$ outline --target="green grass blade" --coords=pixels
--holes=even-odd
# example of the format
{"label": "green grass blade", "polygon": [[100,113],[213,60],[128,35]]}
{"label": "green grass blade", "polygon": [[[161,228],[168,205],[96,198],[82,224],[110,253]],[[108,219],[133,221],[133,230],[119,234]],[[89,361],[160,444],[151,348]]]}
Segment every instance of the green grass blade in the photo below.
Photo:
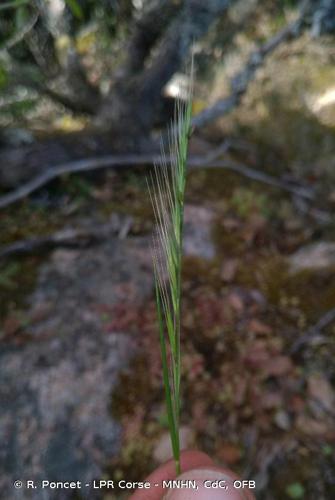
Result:
{"label": "green grass blade", "polygon": [[180,453],[179,430],[180,413],[181,357],[180,339],[181,333],[181,279],[184,203],[186,179],[186,166],[188,143],[191,125],[191,95],[186,103],[178,101],[175,112],[175,117],[168,134],[169,154],[171,163],[169,168],[164,148],[162,148],[161,161],[155,168],[151,180],[155,188],[149,191],[158,230],[154,245],[154,265],[156,296],[156,303],[162,361],[163,379],[167,411],[173,455],[175,461],[177,474],[180,474]]}
{"label": "green grass blade", "polygon": [[[171,444],[174,458],[176,462],[179,461],[180,452],[179,435],[178,429],[177,429],[173,410],[171,390],[170,387],[170,381],[168,363],[165,340],[164,335],[164,326],[161,307],[159,290],[156,285],[156,305],[157,309],[159,333],[161,352],[163,372],[163,379],[165,392],[165,396],[168,420],[170,431]],[[177,470],[177,474],[179,474],[181,470]]]}

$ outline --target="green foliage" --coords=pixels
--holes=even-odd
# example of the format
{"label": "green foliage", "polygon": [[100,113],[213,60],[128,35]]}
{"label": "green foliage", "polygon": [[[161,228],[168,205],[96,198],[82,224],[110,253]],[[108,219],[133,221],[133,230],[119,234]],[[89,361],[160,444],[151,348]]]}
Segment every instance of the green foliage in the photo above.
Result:
{"label": "green foliage", "polygon": [[17,8],[23,5],[31,3],[30,2],[30,0],[14,0],[12,1],[4,2],[0,4],[0,10],[4,10],[8,9]]}
{"label": "green foliage", "polygon": [[[1,108],[1,113],[8,114],[16,118],[26,117],[27,113],[35,108],[39,101],[35,98],[26,99],[14,101],[4,104]],[[0,89],[1,87],[1,72],[0,74]]]}
{"label": "green foliage", "polygon": [[326,456],[332,456],[334,452],[334,448],[330,445],[329,444],[325,444],[322,448],[322,453]]}
{"label": "green foliage", "polygon": [[184,199],[186,176],[186,166],[188,143],[191,125],[191,96],[185,104],[178,102],[175,114],[175,119],[170,132],[169,141],[172,168],[168,169],[168,163],[163,147],[160,165],[156,165],[152,181],[157,185],[151,196],[153,206],[158,227],[158,232],[154,244],[154,270],[156,290],[156,301],[158,321],[167,412],[173,454],[176,466],[176,473],[180,474],[180,454],[179,431],[181,363],[180,340],[181,306],[181,268],[183,225]]}
{"label": "green foliage", "polygon": [[15,278],[20,269],[20,268],[17,262],[13,262],[2,268],[0,270],[0,286],[8,290],[8,289],[12,289],[15,285]]}
{"label": "green foliage", "polygon": [[297,0],[283,0],[283,7],[292,8],[296,8],[299,3]]}
{"label": "green foliage", "polygon": [[239,215],[243,218],[247,218],[250,214],[255,213],[261,214],[266,217],[270,215],[269,212],[269,201],[267,195],[262,193],[257,193],[249,189],[245,188],[238,188],[234,190],[233,196],[231,202],[233,207]]}
{"label": "green foliage", "polygon": [[84,200],[90,197],[92,193],[92,187],[90,183],[85,179],[81,178],[77,176],[72,176],[64,178],[64,184],[63,188],[65,187],[66,191],[78,201]]}
{"label": "green foliage", "polygon": [[7,72],[4,66],[0,64],[0,89],[5,87],[7,85],[8,79]]}
{"label": "green foliage", "polygon": [[158,415],[157,420],[160,426],[166,428],[168,428],[169,427],[169,423],[168,416],[166,412],[165,412]]}
{"label": "green foliage", "polygon": [[15,20],[16,30],[19,30],[23,28],[27,22],[29,18],[29,15],[28,10],[25,4],[23,4],[16,9],[15,16]]}
{"label": "green foliage", "polygon": [[83,11],[80,5],[77,1],[78,0],[65,0],[66,3],[72,13],[77,19],[82,20],[84,16]]}
{"label": "green foliage", "polygon": [[294,483],[291,483],[286,489],[287,494],[290,498],[294,499],[298,499],[303,498],[305,494],[305,490],[302,484],[298,482]]}

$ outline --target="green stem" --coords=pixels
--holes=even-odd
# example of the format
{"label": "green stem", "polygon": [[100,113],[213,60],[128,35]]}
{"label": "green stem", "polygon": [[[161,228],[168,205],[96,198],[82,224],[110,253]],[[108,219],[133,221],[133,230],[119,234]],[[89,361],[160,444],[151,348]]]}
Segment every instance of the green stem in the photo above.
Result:
{"label": "green stem", "polygon": [[[172,164],[171,172],[167,171],[163,153],[161,168],[155,170],[157,184],[156,195],[152,197],[155,215],[158,225],[158,243],[162,246],[164,261],[163,268],[158,256],[156,254],[155,267],[156,300],[162,361],[165,397],[172,449],[177,475],[181,473],[180,458],[180,441],[179,432],[181,403],[180,399],[181,373],[181,302],[182,255],[184,210],[184,199],[186,180],[186,161],[191,119],[191,99],[184,109],[181,104],[177,107],[175,127],[178,133],[173,136],[171,155],[176,156],[176,162]],[[165,269],[167,273],[168,279],[165,283]]]}

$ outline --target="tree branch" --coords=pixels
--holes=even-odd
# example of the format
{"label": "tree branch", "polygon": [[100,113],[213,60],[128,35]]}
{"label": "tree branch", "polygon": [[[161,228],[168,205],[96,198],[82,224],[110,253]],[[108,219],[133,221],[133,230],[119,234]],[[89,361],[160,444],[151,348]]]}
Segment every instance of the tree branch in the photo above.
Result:
{"label": "tree branch", "polygon": [[[43,186],[60,176],[64,174],[84,172],[106,168],[118,168],[124,166],[141,166],[145,165],[159,163],[160,155],[144,155],[132,154],[130,155],[111,155],[95,158],[85,159],[61,164],[52,168],[48,168],[42,173],[13,191],[0,197],[0,209],[8,206],[24,198]],[[220,168],[232,171],[252,179],[284,190],[288,192],[309,200],[314,200],[314,194],[311,190],[301,187],[294,186],[289,183],[276,178],[267,174],[240,164],[231,160],[217,160],[223,154],[222,145],[219,149],[204,157],[195,156],[188,158],[188,166],[191,168]],[[172,156],[165,159],[169,163],[174,160]]]}
{"label": "tree branch", "polygon": [[119,71],[119,78],[123,79],[132,77],[137,73],[143,69],[144,63],[152,48],[161,34],[169,24],[172,18],[176,16],[180,10],[182,2],[176,4],[170,0],[153,0],[150,4],[144,11],[139,19],[136,20],[131,30],[132,35],[128,43],[126,60]]}
{"label": "tree branch", "polygon": [[144,115],[146,123],[144,125],[148,127],[152,122],[154,113],[160,98],[162,89],[180,67],[187,57],[192,44],[204,35],[208,30],[212,23],[227,10],[231,2],[228,0],[208,0],[204,3],[203,0],[185,0],[184,6],[179,15],[170,25],[156,48],[154,56],[149,67],[138,80],[137,84],[141,98],[140,103],[141,108],[146,109]]}
{"label": "tree branch", "polygon": [[26,36],[34,27],[39,17],[39,13],[37,10],[31,17],[25,25],[8,40],[0,47],[0,54],[4,51],[10,50],[11,49],[16,45],[22,41]]}
{"label": "tree branch", "polygon": [[[26,64],[20,64],[8,55],[7,54],[6,60],[9,70],[9,76],[12,84],[25,86],[37,92],[46,96],[70,110],[77,113],[82,113],[93,114],[95,113],[100,101],[100,96],[97,90],[92,87],[87,87],[76,79],[76,87],[77,93],[73,90],[74,97],[61,93],[49,87],[44,81],[45,80],[39,69],[30,66]],[[72,83],[74,84],[75,79],[73,76]],[[68,75],[68,81],[70,81],[70,77]]]}
{"label": "tree branch", "polygon": [[193,128],[200,128],[230,112],[238,105],[246,92],[249,85],[255,77],[256,72],[264,63],[267,57],[282,43],[299,35],[305,14],[303,12],[296,21],[290,24],[276,34],[257,50],[252,53],[243,69],[235,75],[231,82],[231,92],[229,96],[218,101],[212,106],[201,112],[193,118],[192,122]]}
{"label": "tree branch", "polygon": [[116,235],[122,240],[125,234],[129,232],[132,221],[131,217],[127,217],[122,220],[118,217],[114,217],[110,222],[96,225],[93,227],[73,229],[75,228],[63,229],[49,236],[20,240],[12,244],[6,245],[0,249],[0,259],[4,259],[15,256],[22,256],[32,254],[38,252],[46,252],[58,247],[73,248],[82,248],[98,243]]}
{"label": "tree branch", "polygon": [[116,123],[119,131],[123,132],[133,128],[135,133],[146,137],[150,132],[153,125],[156,111],[160,101],[163,87],[169,81],[185,60],[193,43],[206,34],[209,28],[227,9],[231,3],[231,0],[184,0],[183,5],[179,13],[168,26],[153,49],[151,60],[144,70],[136,76],[127,80],[122,80],[123,85],[116,85],[101,107],[100,118],[102,123]]}
{"label": "tree branch", "polygon": [[66,95],[58,92],[46,86],[42,85],[37,86],[36,83],[34,87],[32,84],[32,88],[34,88],[42,94],[48,97],[56,103],[60,104],[66,108],[76,113],[83,113],[91,115],[94,115],[94,111],[96,110],[96,106],[93,105],[95,101],[87,100],[74,100],[73,98]]}
{"label": "tree branch", "polygon": [[298,339],[294,342],[290,349],[290,354],[296,354],[308,343],[314,338],[320,335],[322,331],[328,326],[335,321],[335,308],[328,310],[314,325],[313,325]]}
{"label": "tree branch", "polygon": [[86,112],[91,114],[95,114],[100,104],[101,98],[98,88],[92,85],[88,79],[85,69],[83,66],[79,56],[75,49],[71,48],[69,51],[67,60],[66,75],[67,83],[70,90],[71,97],[70,99],[74,106],[80,108]]}

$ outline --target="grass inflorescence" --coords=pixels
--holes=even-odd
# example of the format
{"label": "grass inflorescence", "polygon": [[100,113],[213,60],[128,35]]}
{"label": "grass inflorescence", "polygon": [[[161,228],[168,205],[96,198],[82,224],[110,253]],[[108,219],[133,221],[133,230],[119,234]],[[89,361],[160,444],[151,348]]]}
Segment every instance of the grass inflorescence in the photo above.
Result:
{"label": "grass inflorescence", "polygon": [[188,142],[191,129],[192,89],[186,101],[177,100],[174,119],[170,127],[168,144],[169,154],[169,162],[163,144],[160,162],[155,165],[151,181],[154,187],[150,193],[157,224],[157,231],[154,237],[153,256],[156,297],[156,302],[165,394],[167,412],[173,455],[176,466],[176,473],[180,474],[180,450],[179,431],[180,409],[181,355],[180,349],[181,319],[181,275],[184,204]]}

